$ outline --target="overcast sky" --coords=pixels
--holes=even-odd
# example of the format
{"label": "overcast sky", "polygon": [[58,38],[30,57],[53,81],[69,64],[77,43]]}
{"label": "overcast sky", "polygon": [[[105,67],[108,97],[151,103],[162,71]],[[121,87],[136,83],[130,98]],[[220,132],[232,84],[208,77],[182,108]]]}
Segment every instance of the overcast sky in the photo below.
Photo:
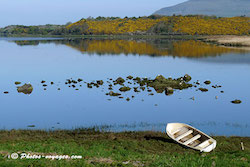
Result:
{"label": "overcast sky", "polygon": [[130,16],[146,16],[150,15],[157,10],[164,7],[171,6],[185,1],[187,0],[0,0],[0,27],[16,24],[23,25],[27,25],[52,24],[65,24],[70,21],[73,22],[78,20],[82,18],[86,18],[89,16],[95,17],[100,16],[117,16],[121,17]]}

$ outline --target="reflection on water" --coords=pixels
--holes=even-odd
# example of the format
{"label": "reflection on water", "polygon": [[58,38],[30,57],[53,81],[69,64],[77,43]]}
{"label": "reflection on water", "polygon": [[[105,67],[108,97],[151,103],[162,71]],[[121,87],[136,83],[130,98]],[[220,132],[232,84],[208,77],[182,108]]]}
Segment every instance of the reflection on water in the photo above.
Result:
{"label": "reflection on water", "polygon": [[56,40],[48,41],[44,40],[40,41],[35,40],[31,41],[30,40],[22,41],[15,41],[16,44],[22,46],[29,45],[33,45],[35,46],[40,44],[38,43],[50,43],[63,44],[87,54],[92,54],[105,55],[109,54],[114,55],[126,54],[125,55],[131,54],[138,55],[161,56],[170,56],[168,55],[179,57],[199,57],[216,56],[228,53],[245,53],[246,51],[238,49],[228,48],[214,45],[206,43],[199,41],[192,40],[180,41],[158,40],[125,40],[93,39],[73,39],[71,40]]}
{"label": "reflection on water", "polygon": [[[180,122],[189,123],[209,134],[250,136],[249,108],[250,92],[248,88],[250,84],[250,53],[239,49],[226,48],[191,40],[177,41],[163,40],[119,40],[97,39],[27,39],[6,38],[8,39],[0,39],[1,52],[0,57],[0,74],[1,78],[0,87],[0,128],[10,129],[27,128],[27,125],[34,125],[38,129],[49,129],[53,127],[61,129],[67,129],[97,125],[114,125],[109,129],[116,130],[157,130],[164,131],[167,122]],[[107,96],[109,86],[105,81],[101,87],[88,88],[86,84],[78,85],[74,88],[65,83],[66,79],[76,79],[81,78],[88,83],[98,80],[111,81],[107,78],[115,79],[119,77],[125,78],[130,75],[137,77],[154,79],[159,74],[167,77],[176,78],[188,74],[193,77],[190,83],[200,81],[200,86],[181,90],[176,90],[171,97],[164,94],[158,94],[154,89],[151,93],[146,90],[139,93],[131,90],[123,93],[123,99]],[[33,89],[31,94],[18,93],[16,81],[32,84]],[[239,98],[243,103],[237,105],[230,102]],[[207,88],[208,92],[195,91],[200,87]],[[113,91],[118,93],[121,86],[117,85]],[[209,86],[203,83],[207,80],[213,81]],[[215,90],[211,85],[223,85]],[[132,84],[131,87],[141,87]],[[10,92],[5,94],[2,92]],[[125,100],[129,97],[129,101]]]}

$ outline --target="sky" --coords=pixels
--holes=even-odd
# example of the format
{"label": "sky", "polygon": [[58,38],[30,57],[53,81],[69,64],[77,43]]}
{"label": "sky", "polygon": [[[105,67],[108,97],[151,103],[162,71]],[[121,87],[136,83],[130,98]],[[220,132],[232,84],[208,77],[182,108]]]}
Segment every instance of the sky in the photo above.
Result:
{"label": "sky", "polygon": [[82,18],[86,18],[90,16],[94,17],[101,16],[116,16],[121,17],[146,16],[150,15],[161,8],[171,6],[185,1],[187,0],[0,0],[0,27],[4,27],[8,25],[31,25],[54,24],[65,24],[68,22],[74,22],[79,20]]}

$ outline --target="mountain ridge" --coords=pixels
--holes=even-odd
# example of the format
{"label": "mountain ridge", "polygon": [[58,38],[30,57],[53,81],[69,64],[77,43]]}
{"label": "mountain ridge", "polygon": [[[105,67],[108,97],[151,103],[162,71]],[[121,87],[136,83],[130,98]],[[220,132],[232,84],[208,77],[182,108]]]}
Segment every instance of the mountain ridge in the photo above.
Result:
{"label": "mountain ridge", "polygon": [[159,10],[153,14],[170,16],[175,15],[205,15],[223,17],[245,16],[250,16],[250,0],[190,0],[170,7],[166,7]]}

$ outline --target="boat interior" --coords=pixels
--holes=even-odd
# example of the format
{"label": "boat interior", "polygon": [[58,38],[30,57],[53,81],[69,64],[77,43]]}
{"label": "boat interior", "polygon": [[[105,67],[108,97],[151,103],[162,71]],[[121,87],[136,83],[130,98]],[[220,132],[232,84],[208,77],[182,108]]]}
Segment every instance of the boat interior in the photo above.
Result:
{"label": "boat interior", "polygon": [[213,140],[204,134],[190,127],[186,126],[181,126],[183,127],[176,128],[171,131],[170,132],[170,133],[175,140],[183,144],[193,148],[196,149],[200,150],[205,148],[212,144],[213,144]]}

